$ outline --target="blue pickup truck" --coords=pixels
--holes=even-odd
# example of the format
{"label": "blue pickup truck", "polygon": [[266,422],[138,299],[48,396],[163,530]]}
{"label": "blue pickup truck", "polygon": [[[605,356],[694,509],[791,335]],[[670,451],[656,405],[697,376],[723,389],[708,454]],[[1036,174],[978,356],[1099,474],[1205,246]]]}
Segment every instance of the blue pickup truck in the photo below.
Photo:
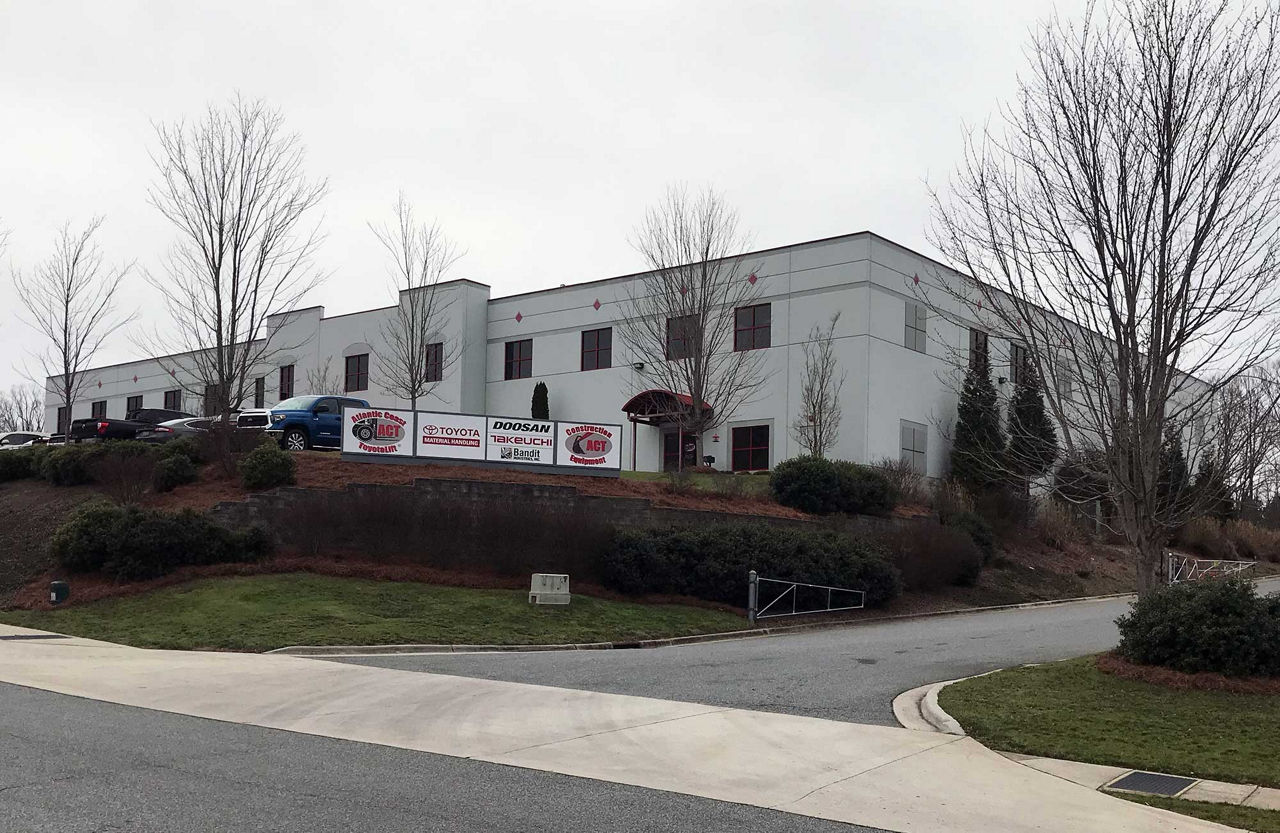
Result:
{"label": "blue pickup truck", "polygon": [[331,395],[327,396],[296,396],[281,402],[270,409],[270,424],[264,431],[274,438],[287,450],[298,451],[314,448],[340,448],[342,436],[342,411],[343,407],[370,408],[366,400]]}

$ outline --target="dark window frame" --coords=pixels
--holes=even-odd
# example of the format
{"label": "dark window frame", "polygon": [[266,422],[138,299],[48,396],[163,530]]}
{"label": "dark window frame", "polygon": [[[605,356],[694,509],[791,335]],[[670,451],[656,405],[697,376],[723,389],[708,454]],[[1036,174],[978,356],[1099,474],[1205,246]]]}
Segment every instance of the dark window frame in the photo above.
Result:
{"label": "dark window frame", "polygon": [[666,357],[667,361],[683,360],[689,358],[693,355],[690,348],[690,335],[697,336],[698,317],[695,313],[681,316],[668,317],[666,324]]}
{"label": "dark window frame", "polygon": [[770,426],[766,424],[735,426],[731,429],[730,463],[732,471],[767,471],[770,467],[770,459],[771,433]]}
{"label": "dark window frame", "polygon": [[265,407],[265,392],[266,386],[265,377],[257,377],[254,382],[254,407],[260,409]]}
{"label": "dark window frame", "polygon": [[132,413],[143,408],[143,395],[133,395],[126,398],[126,414]]}
{"label": "dark window frame", "polygon": [[927,333],[928,311],[924,305],[914,302],[906,301],[904,311],[904,346],[916,352],[927,354]]}
{"label": "dark window frame", "polygon": [[57,433],[65,435],[68,430],[70,421],[68,415],[68,410],[66,406],[59,406],[56,413]]}
{"label": "dark window frame", "polygon": [[984,330],[977,328],[969,328],[969,367],[975,367],[979,356],[985,357],[987,361],[988,367],[990,367],[989,334]]}
{"label": "dark window frame", "polygon": [[533,367],[533,338],[505,342],[504,365],[504,380],[513,380],[531,378]]}
{"label": "dark window frame", "polygon": [[295,369],[295,365],[291,364],[279,367],[278,380],[278,386],[279,402],[294,397]]}
{"label": "dark window frame", "polygon": [[444,355],[444,342],[435,342],[426,345],[425,378],[426,383],[437,383],[443,381]]}
{"label": "dark window frame", "polygon": [[[581,331],[581,348],[580,371],[587,371],[612,368],[612,327],[607,327]],[[602,347],[602,338],[605,343]]]}
{"label": "dark window frame", "polygon": [[91,418],[96,419],[106,419],[107,400],[100,400],[98,401],[91,402]]}
{"label": "dark window frame", "polygon": [[[759,349],[768,349],[771,345],[771,303],[764,303],[736,308],[734,315],[734,351],[740,351]],[[744,313],[751,316],[750,320],[744,327],[743,322]],[[766,320],[760,324],[760,317],[762,312]]]}
{"label": "dark window frame", "polygon": [[[900,460],[911,466],[911,470],[921,475],[927,475],[928,426],[908,420],[900,420]],[[910,440],[906,432],[910,432]]]}
{"label": "dark window frame", "polygon": [[1025,374],[1030,371],[1028,350],[1025,346],[1011,341],[1009,357],[1009,380],[1016,385],[1022,382]]}
{"label": "dark window frame", "polygon": [[173,389],[164,392],[164,409],[175,411],[183,411],[182,404],[182,393],[181,389]]}
{"label": "dark window frame", "polygon": [[344,360],[344,393],[368,391],[369,387],[369,364],[370,354],[365,353],[346,356]]}

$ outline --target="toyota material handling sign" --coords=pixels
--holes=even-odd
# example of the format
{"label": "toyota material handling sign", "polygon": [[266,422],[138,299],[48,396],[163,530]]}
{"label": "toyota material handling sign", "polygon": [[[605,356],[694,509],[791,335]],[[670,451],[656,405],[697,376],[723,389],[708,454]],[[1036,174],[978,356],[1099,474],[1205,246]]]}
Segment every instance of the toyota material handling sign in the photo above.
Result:
{"label": "toyota material handling sign", "polygon": [[453,414],[418,412],[417,456],[461,460],[485,460],[484,447],[485,417]]}
{"label": "toyota material handling sign", "polygon": [[348,408],[343,409],[341,449],[344,453],[409,456],[413,455],[412,433],[413,427],[413,413],[405,411],[390,411],[373,408]]}
{"label": "toyota material handling sign", "polygon": [[621,469],[621,426],[578,423],[556,422],[559,446],[558,465],[605,469]]}
{"label": "toyota material handling sign", "polygon": [[487,423],[486,437],[487,441],[486,457],[487,461],[514,464],[552,465],[555,461],[556,441],[555,423],[548,421],[501,417],[489,417]]}

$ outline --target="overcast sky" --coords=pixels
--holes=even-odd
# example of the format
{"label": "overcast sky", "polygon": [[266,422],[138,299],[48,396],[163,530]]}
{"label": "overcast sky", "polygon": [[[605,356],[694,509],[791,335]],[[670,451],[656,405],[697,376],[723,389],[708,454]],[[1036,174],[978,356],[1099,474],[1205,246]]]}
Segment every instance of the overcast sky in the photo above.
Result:
{"label": "overcast sky", "polygon": [[[46,257],[58,226],[105,215],[100,241],[109,259],[138,261],[121,304],[139,310],[138,327],[152,328],[162,313],[140,271],[160,269],[174,233],[147,203],[155,123],[190,117],[238,92],[277,106],[307,147],[307,169],[331,188],[316,217],[326,236],[317,258],[330,277],[308,300],[332,315],[391,303],[382,254],[366,223],[387,218],[399,188],[467,251],[453,275],[488,283],[496,296],[638,271],[643,265],[627,241],[631,230],[669,182],[716,186],[735,205],[758,249],[867,229],[928,253],[929,183],[944,185],[959,158],[965,125],[981,125],[1014,88],[1029,27],[1055,10],[1048,0],[896,0],[892,2],[493,2],[27,2],[0,0],[0,227],[10,231],[9,247],[0,257],[0,388],[20,381],[24,350],[42,345],[20,321],[9,273]],[[97,364],[142,358],[127,333],[111,339]],[[1078,15],[1084,0],[1058,0],[1059,14]]]}

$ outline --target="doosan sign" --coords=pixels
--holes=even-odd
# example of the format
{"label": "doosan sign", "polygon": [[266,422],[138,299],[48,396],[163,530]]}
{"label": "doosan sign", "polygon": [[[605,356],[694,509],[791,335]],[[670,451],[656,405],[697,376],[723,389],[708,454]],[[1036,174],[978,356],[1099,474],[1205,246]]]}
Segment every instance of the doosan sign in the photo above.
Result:
{"label": "doosan sign", "polygon": [[565,470],[615,472],[621,469],[621,425],[546,421],[512,417],[498,417],[432,412],[412,412],[346,408],[343,415],[342,453],[361,457],[394,456],[446,461],[451,460],[508,465],[555,466]]}

